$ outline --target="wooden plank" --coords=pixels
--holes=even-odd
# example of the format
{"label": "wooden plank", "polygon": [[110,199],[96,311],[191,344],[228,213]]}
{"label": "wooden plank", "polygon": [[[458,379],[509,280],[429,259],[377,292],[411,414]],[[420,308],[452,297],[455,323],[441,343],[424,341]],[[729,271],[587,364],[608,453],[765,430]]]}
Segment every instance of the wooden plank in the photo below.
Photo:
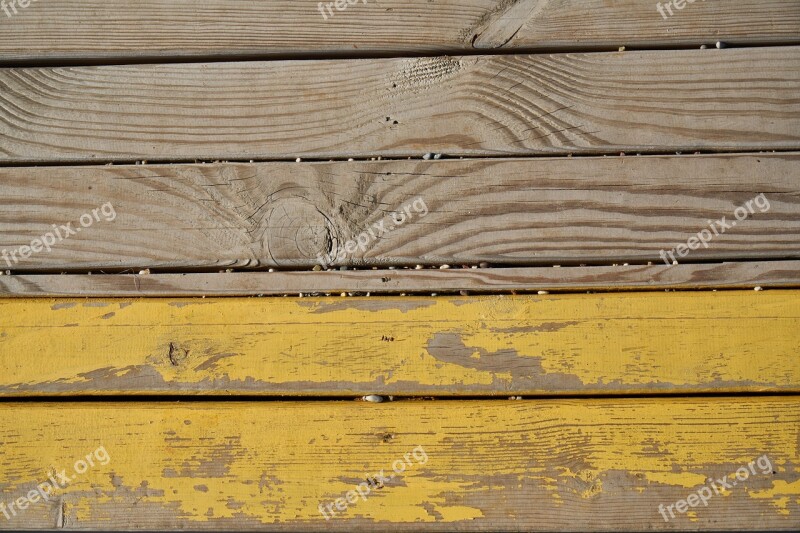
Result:
{"label": "wooden plank", "polygon": [[[539,265],[597,263],[672,263],[668,251],[680,262],[799,258],[800,249],[800,153],[773,154],[584,158],[288,163],[21,168],[0,168],[0,268],[22,273],[122,269],[310,268],[316,264],[360,266],[412,265]],[[50,249],[22,256],[20,248],[70,222],[75,230],[84,214],[95,221],[70,237],[64,230]],[[680,258],[676,249],[711,224],[717,236]],[[729,229],[717,228],[722,217],[733,223],[736,209],[750,201],[753,214]],[[107,204],[112,208],[93,218],[91,212]]]}
{"label": "wooden plank", "polygon": [[272,0],[268,2],[241,2],[230,0],[207,0],[200,10],[192,0],[151,0],[145,5],[119,0],[50,0],[33,4],[4,22],[0,38],[0,60],[36,61],[45,58],[51,60],[196,57],[254,55],[453,52],[497,48],[510,49],[616,48],[621,45],[641,47],[711,44],[720,39],[733,44],[794,43],[800,39],[800,7],[795,0],[742,0],[735,2],[702,2],[659,15],[655,2],[633,0],[564,2],[527,0],[518,2],[498,2],[494,0],[384,0],[357,4],[324,19],[315,0]]}
{"label": "wooden plank", "polygon": [[0,395],[7,397],[82,394],[92,395],[161,393],[225,395],[235,394],[354,397],[373,393],[403,396],[484,396],[581,394],[800,391],[800,292],[796,291],[748,291],[522,296],[323,298],[88,299],[0,299]]}
{"label": "wooden plank", "polygon": [[102,161],[228,159],[411,157],[433,152],[455,155],[541,154],[750,150],[788,150],[800,148],[800,46],[746,49],[381,59],[337,61],[288,61],[17,69],[0,70],[0,162]]}
{"label": "wooden plank", "polygon": [[338,295],[343,292],[353,294],[445,293],[465,292],[472,293],[542,291],[573,292],[619,290],[711,289],[782,288],[800,288],[800,261],[771,261],[673,265],[633,265],[551,268],[486,268],[359,270],[317,272],[305,271],[226,273],[75,275],[49,275],[43,274],[0,276],[0,297],[162,297],[304,295]]}
{"label": "wooden plank", "polygon": [[[0,529],[35,529],[305,531],[310,528],[343,531],[455,531],[562,531],[722,530],[745,529],[796,531],[800,523],[800,446],[800,401],[795,397],[725,398],[596,399],[588,400],[355,403],[95,403],[0,404],[0,460],[4,502],[26,494],[58,472],[73,480],[47,501],[38,501],[8,520],[0,518]],[[326,521],[319,509],[352,491],[362,482],[364,495]],[[676,502],[693,494],[695,506],[680,514]],[[367,494],[368,479],[382,472],[385,479]],[[705,486],[710,493],[704,506],[695,495]]]}

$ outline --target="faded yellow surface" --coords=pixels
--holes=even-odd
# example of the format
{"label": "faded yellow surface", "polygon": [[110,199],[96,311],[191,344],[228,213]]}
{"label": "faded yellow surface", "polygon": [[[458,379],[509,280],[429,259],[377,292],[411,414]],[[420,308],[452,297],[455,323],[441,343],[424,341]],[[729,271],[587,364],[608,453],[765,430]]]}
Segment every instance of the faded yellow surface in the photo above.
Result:
{"label": "faded yellow surface", "polygon": [[38,299],[0,300],[0,391],[2,395],[184,392],[315,395],[351,395],[381,393],[400,395],[515,394],[556,394],[563,393],[800,390],[800,291],[732,291],[728,292],[459,297],[314,298],[111,299],[66,300]]}
{"label": "faded yellow surface", "polygon": [[[408,401],[378,404],[360,402],[134,403],[64,403],[0,404],[0,486],[6,503],[47,479],[48,472],[73,469],[74,463],[102,445],[110,458],[106,465],[95,465],[48,501],[34,504],[9,522],[0,515],[0,527],[164,527],[256,529],[266,524],[325,524],[329,528],[374,530],[375,523],[459,525],[466,529],[522,527],[529,528],[634,529],[648,523],[657,529],[691,524],[708,528],[742,527],[742,517],[760,517],[760,526],[789,528],[800,523],[800,441],[800,402],[796,396],[748,398],[682,398],[491,401]],[[711,479],[730,474],[763,454],[770,458],[770,471],[759,469],[746,481],[665,524],[656,507],[684,499]],[[404,471],[326,523],[317,506],[333,502],[382,469],[389,476],[393,463],[419,446],[423,450]]]}

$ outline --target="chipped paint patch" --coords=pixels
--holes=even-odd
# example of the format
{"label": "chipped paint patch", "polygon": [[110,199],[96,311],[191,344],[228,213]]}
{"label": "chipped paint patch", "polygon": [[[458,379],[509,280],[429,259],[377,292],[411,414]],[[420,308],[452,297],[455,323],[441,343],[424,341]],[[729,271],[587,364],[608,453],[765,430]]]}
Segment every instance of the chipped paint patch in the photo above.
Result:
{"label": "chipped paint patch", "polygon": [[800,510],[800,478],[790,481],[779,479],[773,480],[771,487],[767,489],[750,490],[748,494],[752,498],[770,500],[773,507],[783,516],[789,516],[792,510],[796,515]]}

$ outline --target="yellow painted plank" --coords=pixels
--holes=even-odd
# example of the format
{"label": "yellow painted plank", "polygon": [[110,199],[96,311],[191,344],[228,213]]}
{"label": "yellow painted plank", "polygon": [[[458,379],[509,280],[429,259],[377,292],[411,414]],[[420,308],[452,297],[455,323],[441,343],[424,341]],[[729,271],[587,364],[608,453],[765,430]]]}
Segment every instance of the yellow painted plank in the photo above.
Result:
{"label": "yellow painted plank", "polygon": [[0,299],[0,395],[7,396],[67,394],[134,394],[175,393],[200,394],[327,395],[351,396],[370,393],[400,395],[522,395],[728,391],[800,391],[800,291],[752,291],[519,296],[323,298],[93,299]]}
{"label": "yellow painted plank", "polygon": [[[0,514],[0,528],[205,529],[267,530],[318,527],[337,530],[527,530],[774,529],[796,530],[800,524],[800,397],[746,397],[509,401],[408,401],[379,404],[358,402],[48,403],[0,403],[0,485],[5,506],[64,470],[67,486],[48,494],[49,500],[32,503],[7,520]],[[400,460],[405,469],[326,521],[318,508],[339,499],[383,470],[388,479]],[[707,486],[710,497],[681,514],[675,504]],[[738,483],[727,488],[712,479]]]}

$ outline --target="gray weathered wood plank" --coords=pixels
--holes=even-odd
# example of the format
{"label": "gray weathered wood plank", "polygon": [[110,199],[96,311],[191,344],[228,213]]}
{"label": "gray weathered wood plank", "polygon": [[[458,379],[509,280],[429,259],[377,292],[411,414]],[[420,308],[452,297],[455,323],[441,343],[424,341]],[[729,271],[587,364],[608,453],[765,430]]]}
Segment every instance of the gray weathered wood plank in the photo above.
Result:
{"label": "gray weathered wood plank", "polygon": [[719,39],[735,44],[796,43],[800,38],[800,4],[794,0],[752,0],[699,2],[659,14],[656,1],[626,0],[582,0],[578,1],[526,0],[512,2],[491,0],[388,0],[360,2],[324,19],[315,0],[275,0],[252,2],[229,0],[206,0],[200,6],[193,0],[150,0],[141,3],[122,0],[49,0],[36,2],[9,19],[1,12],[0,61],[81,60],[285,55],[289,54],[452,53],[476,49],[542,49],[677,46],[712,44]]}
{"label": "gray weathered wood plank", "polygon": [[455,268],[444,270],[437,269],[353,270],[328,272],[294,271],[231,273],[51,275],[44,274],[0,276],[0,297],[173,297],[337,294],[344,293],[368,294],[403,293],[491,293],[515,291],[555,291],[562,292],[689,289],[800,288],[800,261],[767,261],[763,262],[742,262],[665,265],[630,265],[550,268]]}
{"label": "gray weathered wood plank", "polygon": [[158,160],[166,161],[328,158],[407,157],[436,152],[456,156],[695,151],[791,150],[800,148],[800,46],[744,49],[346,60],[169,64],[0,70],[0,163]]}
{"label": "gray weathered wood plank", "polygon": [[[156,269],[283,268],[309,268],[316,264],[328,266],[459,265],[486,262],[496,265],[606,264],[628,262],[671,263],[670,250],[679,262],[800,258],[800,153],[779,154],[348,162],[104,166],[86,167],[17,167],[0,169],[0,267],[19,272],[152,268]],[[74,236],[63,230],[50,248],[23,256],[21,248],[71,222]],[[719,234],[679,256],[678,246],[710,227]],[[735,221],[736,208],[752,202],[744,220]]]}

